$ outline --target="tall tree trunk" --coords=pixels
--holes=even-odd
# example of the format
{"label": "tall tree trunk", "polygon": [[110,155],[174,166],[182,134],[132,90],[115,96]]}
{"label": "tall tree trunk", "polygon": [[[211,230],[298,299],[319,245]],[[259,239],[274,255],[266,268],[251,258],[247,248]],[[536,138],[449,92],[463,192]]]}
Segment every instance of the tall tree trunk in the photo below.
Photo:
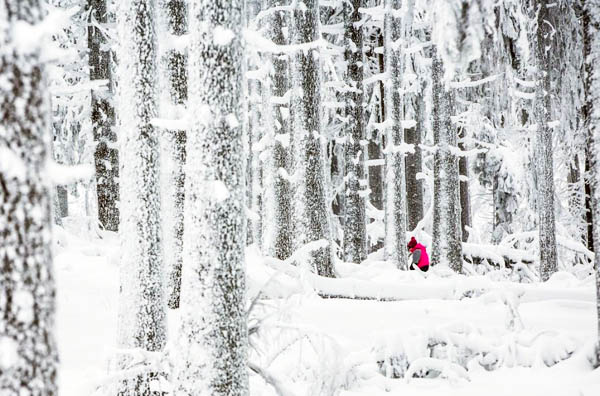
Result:
{"label": "tall tree trunk", "polygon": [[[327,244],[310,254],[309,264],[320,276],[334,276],[331,248],[331,239],[328,215],[329,211],[326,199],[324,182],[325,178],[325,159],[321,142],[321,94],[319,49],[316,47],[309,50],[296,52],[293,56],[291,64],[292,87],[291,104],[291,118],[292,170],[295,180],[293,190],[294,207],[292,217],[293,246],[294,251],[310,242],[323,241]],[[320,39],[319,24],[319,9],[317,0],[306,0],[303,8],[294,8],[290,32],[291,44],[300,44],[313,43]]]}
{"label": "tall tree trunk", "polygon": [[[378,210],[383,210],[384,206],[383,200],[384,196],[383,187],[384,165],[368,165],[368,172],[370,195],[369,194],[370,204]],[[384,144],[383,133],[376,129],[374,129],[369,140],[368,151],[368,157],[369,161],[380,160],[384,160],[383,146]],[[375,118],[379,124],[385,120],[385,89],[383,81],[379,81],[375,89],[379,89],[378,97],[378,101],[375,107],[376,114]],[[369,252],[377,251],[383,247],[383,242],[370,240],[370,245]],[[385,70],[383,53],[376,55],[380,73],[383,73]],[[378,46],[383,47],[383,34],[381,30],[378,30]]]}
{"label": "tall tree trunk", "polygon": [[[118,12],[119,54],[119,124],[121,135],[121,202],[122,220],[120,229],[121,245],[119,324],[118,344],[121,349],[140,349],[153,352],[162,351],[166,341],[166,302],[161,241],[161,218],[159,163],[159,129],[152,125],[152,120],[157,117],[156,67],[157,66],[154,0],[132,0],[120,2]],[[148,394],[154,374],[150,371],[124,382],[123,394]],[[132,358],[125,353],[120,362],[121,368],[128,369]]]}
{"label": "tall tree trunk", "polygon": [[[468,227],[471,227],[471,208],[469,186],[469,176],[468,161],[465,156],[460,156],[459,161],[460,194],[460,205],[461,209],[460,213],[461,229],[462,241],[467,243],[468,237]],[[461,127],[459,129],[459,136],[458,147],[461,152],[465,152],[465,147],[463,139],[465,138],[465,128]]]}
{"label": "tall tree trunk", "polygon": [[361,19],[359,9],[365,5],[363,0],[355,0],[344,3],[345,49],[344,57],[347,62],[345,104],[345,118],[347,139],[344,145],[345,183],[343,250],[344,261],[359,263],[366,259],[367,253],[366,223],[364,186],[365,178],[365,148],[362,144],[366,138],[363,108],[364,97],[363,86],[363,38],[362,27],[359,23]]}
{"label": "tall tree trunk", "polygon": [[[588,140],[591,136],[591,125],[592,105],[593,105],[591,88],[592,80],[592,64],[588,63],[592,52],[591,43],[593,34],[600,29],[593,30],[590,26],[590,13],[597,11],[594,5],[587,6],[587,0],[583,5],[582,15],[583,35],[583,54],[584,60],[583,64],[584,72],[584,79],[583,83],[584,89],[584,101],[581,112],[585,127],[588,131]],[[584,185],[587,234],[587,248],[594,253],[593,201],[592,190],[593,177],[592,172],[592,153],[590,149],[590,142],[589,139],[585,151]]]}
{"label": "tall tree trunk", "polygon": [[399,0],[385,0],[384,40],[385,67],[389,80],[386,85],[386,107],[387,117],[385,121],[386,125],[385,174],[385,259],[395,263],[401,269],[407,269],[406,242],[406,187],[403,145],[404,141],[404,133],[402,122],[404,117],[402,96],[400,92],[403,74],[402,53],[403,23],[407,22],[392,15],[401,10],[403,3]]}
{"label": "tall tree trunk", "polygon": [[68,195],[68,191],[67,186],[57,185],[54,192],[55,194],[55,209],[54,213],[55,219],[55,223],[62,226],[62,218],[69,216]]}
{"label": "tall tree trunk", "polygon": [[[96,146],[94,155],[95,161],[98,204],[98,219],[103,228],[110,231],[119,231],[119,158],[116,146],[117,136],[114,126],[115,122],[115,115],[112,92],[104,92],[92,90],[92,104],[91,113],[93,133]],[[88,28],[88,40],[90,75],[90,80],[111,80],[111,53],[106,44],[106,40],[101,30],[90,24]],[[91,10],[94,18],[99,24],[107,24],[107,13],[106,0],[88,0],[88,10]]]}
{"label": "tall tree trunk", "polygon": [[550,13],[547,0],[534,0],[534,12],[537,12],[537,31],[535,35],[535,53],[537,64],[537,80],[534,107],[534,115],[537,126],[536,135],[536,146],[537,154],[536,169],[538,185],[538,203],[540,266],[540,274],[543,281],[548,280],[553,273],[557,271],[557,257],[554,200],[554,186],[552,134],[552,128],[548,125],[551,120],[551,94],[552,90],[550,78],[551,74],[549,56],[551,48],[551,36],[554,28],[549,21]]}
{"label": "tall tree trunk", "polygon": [[[261,105],[266,95],[264,82],[256,78],[249,79],[245,77],[244,88],[248,90],[245,103],[247,107],[245,121],[245,135],[248,143],[247,178],[249,206],[254,216],[248,219],[248,244],[256,243],[260,250],[264,251],[265,246],[263,234],[263,229],[269,225],[265,222],[264,189],[264,182],[262,153],[264,149],[262,140],[265,133],[266,123],[265,115]],[[261,9],[260,0],[245,0],[244,20],[246,26],[254,25],[254,20]],[[259,69],[264,66],[258,63],[251,57],[246,54],[244,66],[247,70],[254,69]]]}
{"label": "tall tree trunk", "polygon": [[40,0],[13,0],[0,2],[0,81],[4,81],[0,90],[0,179],[0,318],[0,394],[58,396],[57,381],[58,354],[54,335],[55,323],[55,287],[52,252],[51,196],[45,168],[51,154],[50,139],[50,123],[51,109],[45,81],[45,70],[41,58],[41,43],[33,42],[25,46],[21,42],[24,38],[16,35],[19,27],[39,24],[44,14]]}
{"label": "tall tree trunk", "polygon": [[573,157],[572,161],[569,165],[569,168],[567,176],[567,183],[571,186],[575,186],[577,195],[571,191],[569,198],[569,211],[573,217],[579,217],[581,213],[581,206],[580,204],[581,200],[579,196],[580,191],[581,173],[579,162],[579,158],[576,153]]}
{"label": "tall tree trunk", "polygon": [[243,150],[243,129],[240,122],[242,115],[243,52],[241,36],[242,24],[242,1],[191,0],[190,4],[189,103],[190,112],[200,114],[192,123],[188,137],[186,175],[186,213],[180,335],[178,341],[181,364],[178,376],[180,392],[187,395],[212,396],[246,396],[249,392],[247,361],[247,336],[244,250],[246,242],[245,189],[245,156]]}
{"label": "tall tree trunk", "polygon": [[[163,201],[164,221],[164,253],[165,267],[167,271],[167,282],[168,306],[172,309],[179,309],[181,281],[181,274],[183,258],[184,212],[185,190],[186,130],[172,130],[167,132],[163,140],[164,149],[170,160],[163,164],[167,169],[168,180],[162,182],[166,189],[166,197]],[[168,89],[171,102],[162,112],[167,119],[182,119],[185,115],[184,111],[187,99],[187,54],[172,50],[166,55],[166,72],[168,76]],[[187,6],[185,0],[168,0],[161,5],[166,8],[166,17],[168,25],[168,33],[174,36],[181,36],[187,33]]]}
{"label": "tall tree trunk", "polygon": [[424,215],[423,200],[423,181],[417,179],[417,175],[422,171],[422,152],[419,146],[422,142],[424,127],[424,104],[422,95],[412,95],[410,105],[413,111],[416,123],[414,127],[405,130],[405,137],[406,143],[414,146],[414,153],[408,153],[405,160],[406,170],[407,208],[407,229],[413,232]]}
{"label": "tall tree trunk", "polygon": [[456,155],[457,147],[457,131],[452,125],[450,118],[454,109],[452,93],[445,90],[443,80],[444,70],[442,62],[434,48],[432,52],[433,61],[432,72],[432,92],[433,96],[432,125],[436,151],[434,157],[434,200],[433,241],[432,264],[445,264],[457,272],[462,271],[462,253],[460,220],[459,183],[459,174],[458,159]]}
{"label": "tall tree trunk", "polygon": [[[592,218],[597,221],[593,225],[593,241],[595,246],[600,246],[600,226],[598,222],[600,218],[600,119],[597,108],[600,108],[600,66],[596,58],[600,52],[600,0],[585,0],[582,19],[583,24],[585,76],[584,81],[584,120],[587,131],[587,139],[588,157],[590,169],[589,184],[592,208]],[[597,321],[598,335],[594,357],[592,362],[595,368],[600,367],[600,254],[595,254],[594,265],[596,275]]]}
{"label": "tall tree trunk", "polygon": [[[285,177],[290,171],[289,135],[290,127],[288,120],[282,115],[289,111],[289,103],[281,103],[290,86],[289,81],[289,61],[278,54],[264,54],[265,60],[269,70],[265,83],[263,99],[263,113],[266,119],[266,133],[271,134],[269,153],[263,169],[265,218],[273,220],[264,222],[263,228],[264,250],[267,255],[282,260],[289,258],[292,252],[292,236],[290,231],[291,211],[291,195],[290,182]],[[265,20],[265,36],[278,45],[286,45],[287,41],[284,35],[284,18],[290,14],[278,12],[273,12]],[[282,0],[263,0],[264,11],[282,4]]]}
{"label": "tall tree trunk", "polygon": [[585,214],[586,224],[586,236],[587,248],[594,253],[593,223],[593,216],[591,182],[590,177],[591,179],[591,154],[589,151],[589,147],[586,147],[585,170],[584,184],[585,200],[585,208],[586,216]]}

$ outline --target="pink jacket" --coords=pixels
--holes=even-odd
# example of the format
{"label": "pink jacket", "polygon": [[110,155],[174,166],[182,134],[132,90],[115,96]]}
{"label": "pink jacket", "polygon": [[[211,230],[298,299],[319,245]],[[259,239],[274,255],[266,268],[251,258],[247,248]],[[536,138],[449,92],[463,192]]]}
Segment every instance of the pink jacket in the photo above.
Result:
{"label": "pink jacket", "polygon": [[429,266],[429,258],[425,246],[419,243],[409,250],[412,254],[416,249],[421,249],[421,254],[418,264],[417,262],[417,267],[422,268],[426,266]]}

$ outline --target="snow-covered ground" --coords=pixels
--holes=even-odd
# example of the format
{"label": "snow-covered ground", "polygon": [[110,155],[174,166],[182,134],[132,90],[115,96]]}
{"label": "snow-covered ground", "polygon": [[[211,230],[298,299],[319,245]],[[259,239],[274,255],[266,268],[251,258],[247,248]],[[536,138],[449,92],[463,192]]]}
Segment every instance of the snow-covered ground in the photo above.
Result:
{"label": "snow-covered ground", "polygon": [[[520,284],[483,277],[459,277],[441,269],[427,274],[398,272],[384,262],[374,261],[358,266],[347,264],[338,266],[343,279],[319,284],[300,269],[295,280],[293,272],[282,263],[269,263],[248,249],[249,295],[254,296],[262,289],[264,297],[278,292],[277,298],[261,299],[253,308],[249,325],[252,329],[250,359],[255,369],[277,386],[282,395],[310,396],[330,394],[333,389],[341,396],[398,394],[407,395],[458,395],[595,396],[600,394],[600,370],[592,371],[587,359],[596,338],[594,294],[592,278],[579,279],[568,273],[558,273],[546,284]],[[87,239],[62,232],[59,236],[61,246],[57,249],[55,262],[58,288],[58,339],[61,356],[61,396],[103,395],[100,386],[107,379],[109,358],[114,351],[118,282],[116,237],[109,234],[103,239]],[[315,285],[321,289],[368,294],[379,293],[395,301],[341,299],[322,299],[309,291]],[[251,375],[252,395],[277,395],[275,388],[258,375]]]}

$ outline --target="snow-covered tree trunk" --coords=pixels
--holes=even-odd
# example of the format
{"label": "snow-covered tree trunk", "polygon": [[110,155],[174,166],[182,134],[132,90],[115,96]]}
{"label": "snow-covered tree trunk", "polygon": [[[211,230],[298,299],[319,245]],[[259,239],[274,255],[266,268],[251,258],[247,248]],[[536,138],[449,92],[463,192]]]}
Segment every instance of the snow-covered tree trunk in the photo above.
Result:
{"label": "snow-covered tree trunk", "polygon": [[[161,141],[164,146],[162,151],[169,154],[164,165],[167,169],[168,179],[161,182],[165,185],[166,198],[162,200],[164,214],[164,253],[165,267],[167,271],[167,282],[168,304],[170,308],[175,309],[179,308],[181,280],[181,273],[183,258],[184,210],[185,190],[186,130],[171,130],[165,132]],[[169,106],[162,110],[163,117],[167,119],[184,119],[187,96],[187,55],[173,48],[166,56],[166,68],[170,101]],[[185,0],[163,0],[162,5],[168,27],[168,34],[177,37],[187,34],[187,6]]]}
{"label": "snow-covered tree trunk", "polygon": [[459,173],[457,153],[457,132],[451,122],[453,103],[452,93],[446,90],[443,80],[444,72],[443,64],[434,47],[432,54],[433,59],[432,72],[432,93],[433,97],[432,116],[432,127],[436,149],[434,157],[434,181],[433,240],[432,263],[448,265],[456,272],[462,271],[462,255],[459,194]]}
{"label": "snow-covered tree trunk", "polygon": [[362,17],[358,9],[365,6],[364,0],[353,0],[344,3],[345,50],[344,57],[347,64],[347,69],[345,79],[345,118],[346,140],[344,145],[345,183],[344,215],[343,230],[343,257],[345,261],[359,263],[366,259],[367,253],[365,201],[366,182],[365,161],[365,152],[366,148],[363,144],[366,139],[363,105],[364,100],[363,83],[363,36],[362,27],[359,23]]}
{"label": "snow-covered tree trunk", "polygon": [[57,224],[62,225],[62,218],[69,216],[68,195],[68,190],[66,186],[58,185],[55,190],[55,212],[54,210],[55,222]]}
{"label": "snow-covered tree trunk", "polygon": [[386,126],[385,169],[385,254],[386,260],[393,261],[400,269],[406,269],[407,265],[406,244],[406,187],[404,157],[404,132],[402,124],[404,117],[403,95],[401,91],[403,75],[402,52],[403,25],[406,21],[395,16],[402,10],[402,0],[385,0],[384,35],[384,46],[385,68],[388,79],[385,84],[386,114],[385,122]]}
{"label": "snow-covered tree trunk", "polygon": [[[248,78],[244,76],[244,87],[247,91],[245,104],[247,113],[244,119],[245,134],[248,143],[247,176],[247,187],[248,205],[253,215],[248,218],[248,244],[255,243],[262,251],[265,247],[263,233],[264,228],[268,226],[268,220],[265,222],[264,188],[263,162],[260,155],[264,149],[263,139],[267,122],[261,104],[268,94],[265,90],[264,82],[256,78]],[[248,27],[256,28],[255,18],[261,9],[260,0],[245,0],[244,9],[244,24]],[[258,63],[257,57],[253,57],[246,53],[244,66],[247,71],[255,71],[265,66]]]}
{"label": "snow-covered tree trunk", "polygon": [[[600,66],[598,56],[600,52],[600,0],[585,0],[582,18],[584,46],[583,46],[585,70],[584,83],[584,121],[587,132],[587,147],[590,170],[589,181],[592,208],[593,228],[593,244],[600,247],[600,114],[597,109],[600,109]],[[597,315],[598,335],[593,362],[595,367],[600,367],[600,254],[596,254],[594,261],[596,276]]]}
{"label": "snow-covered tree trunk", "polygon": [[551,73],[549,61],[549,52],[552,48],[551,43],[554,28],[549,21],[549,2],[545,0],[534,0],[534,12],[536,12],[537,30],[535,34],[535,56],[537,64],[536,83],[534,106],[534,116],[536,124],[536,167],[538,194],[537,206],[539,222],[540,277],[544,281],[548,280],[553,273],[557,271],[557,255],[554,198],[555,191],[554,183],[552,129],[549,124],[551,120]]}
{"label": "snow-covered tree trunk", "polygon": [[[468,240],[468,227],[471,227],[471,206],[469,186],[469,173],[468,160],[466,156],[460,156],[459,161],[460,195],[460,205],[461,209],[460,211],[461,229],[462,241],[465,242]],[[461,152],[465,151],[465,146],[464,142],[465,134],[465,127],[459,127],[459,138],[458,147]]]}
{"label": "snow-covered tree trunk", "polygon": [[[586,246],[590,251],[594,252],[593,224],[593,216],[591,184],[590,176],[591,174],[591,162],[589,148],[590,147],[586,146],[585,161],[584,183],[585,203],[585,217],[587,225],[586,242]],[[588,119],[589,115],[584,114],[584,119]],[[584,109],[588,106],[584,104]]]}
{"label": "snow-covered tree trunk", "polygon": [[[114,128],[115,115],[112,92],[92,90],[92,108],[91,112],[92,124],[96,146],[94,157],[95,161],[98,204],[98,220],[106,230],[119,231],[119,154],[116,147],[117,135]],[[90,77],[90,81],[111,79],[111,52],[107,45],[103,32],[92,23],[88,27],[88,38]],[[106,0],[87,0],[87,6],[91,13],[92,18],[99,24],[104,24],[108,23]]]}
{"label": "snow-covered tree trunk", "polygon": [[407,209],[407,226],[409,231],[414,230],[424,215],[423,201],[424,197],[423,186],[423,181],[418,179],[417,175],[422,172],[422,152],[419,146],[422,142],[424,131],[424,110],[425,105],[423,96],[412,94],[410,105],[413,111],[413,115],[416,123],[414,127],[405,130],[405,139],[406,143],[414,146],[414,153],[407,153],[405,161],[406,171]]}
{"label": "snow-covered tree trunk", "polygon": [[[281,101],[289,90],[289,63],[288,58],[277,54],[264,54],[268,72],[264,82],[263,105],[263,114],[266,120],[266,133],[270,134],[269,143],[269,151],[263,169],[264,193],[263,204],[265,209],[263,218],[270,220],[263,223],[264,252],[269,256],[278,258],[282,260],[289,258],[292,252],[292,239],[290,224],[292,208],[290,182],[285,176],[289,174],[290,166],[290,128],[289,121],[283,116],[289,112],[289,104]],[[266,38],[278,45],[285,45],[287,41],[284,35],[284,18],[290,14],[286,12],[272,12],[265,20],[264,30]],[[282,0],[263,0],[263,9],[267,10],[282,5]]]}
{"label": "snow-covered tree trunk", "polygon": [[[155,352],[163,349],[166,339],[166,303],[163,262],[161,244],[161,216],[159,162],[159,129],[152,125],[157,115],[156,68],[157,62],[155,24],[155,0],[127,0],[118,3],[117,19],[119,39],[119,97],[118,116],[120,132],[121,220],[120,232],[121,246],[118,345],[124,351],[119,363],[122,369],[127,369],[131,361],[129,350],[138,349]],[[147,372],[126,380],[121,391],[126,395],[141,394],[149,391],[153,373]]]}
{"label": "snow-covered tree trunk", "polygon": [[190,4],[189,95],[188,101],[190,112],[199,116],[192,118],[187,145],[184,261],[181,298],[181,327],[177,342],[181,359],[178,375],[178,391],[185,395],[212,396],[248,395],[247,337],[244,250],[246,242],[245,193],[245,156],[243,152],[242,107],[242,87],[243,51],[241,38],[242,22],[242,0],[192,0]]}
{"label": "snow-covered tree trunk", "polygon": [[321,114],[321,76],[318,40],[321,38],[319,30],[319,8],[317,0],[306,0],[303,6],[297,5],[293,12],[290,30],[291,44],[310,46],[310,49],[295,52],[291,61],[291,157],[292,161],[291,166],[293,181],[293,205],[292,222],[293,249],[296,250],[311,242],[323,241],[327,245],[311,252],[308,264],[321,276],[334,276],[331,247],[331,240],[325,184],[325,159],[321,142],[322,137]]}
{"label": "snow-covered tree trunk", "polygon": [[[384,207],[384,173],[385,167],[382,165],[378,166],[370,166],[369,169],[370,176],[371,202],[375,208],[383,211]],[[386,131],[373,130],[372,143],[370,146],[369,159],[380,159],[385,160],[383,146],[383,136]],[[385,84],[383,80],[377,83],[377,88],[379,91],[378,116],[378,122],[383,123],[386,119],[385,96]],[[385,61],[383,52],[377,55],[379,69],[379,73],[385,73]],[[379,47],[384,47],[383,29],[379,29],[378,39],[377,43]]]}
{"label": "snow-covered tree trunk", "polygon": [[48,183],[46,165],[51,156],[50,139],[50,100],[46,86],[45,69],[41,59],[41,48],[38,41],[23,41],[22,35],[41,21],[43,16],[42,2],[38,0],[0,1],[0,82],[0,166],[0,261],[2,265],[0,278],[0,395],[35,395],[58,396],[57,381],[58,357],[54,334],[55,326],[55,287],[52,258],[51,187]]}

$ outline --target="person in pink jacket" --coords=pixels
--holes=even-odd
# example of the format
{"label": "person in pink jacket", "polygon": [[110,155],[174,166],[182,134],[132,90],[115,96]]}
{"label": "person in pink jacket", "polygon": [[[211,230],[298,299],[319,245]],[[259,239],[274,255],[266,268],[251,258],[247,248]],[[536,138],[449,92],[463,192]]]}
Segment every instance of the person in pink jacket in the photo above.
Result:
{"label": "person in pink jacket", "polygon": [[412,236],[410,242],[406,245],[411,254],[412,260],[411,259],[410,269],[413,270],[419,269],[424,272],[428,271],[429,265],[429,258],[425,246],[417,242],[415,238]]}

